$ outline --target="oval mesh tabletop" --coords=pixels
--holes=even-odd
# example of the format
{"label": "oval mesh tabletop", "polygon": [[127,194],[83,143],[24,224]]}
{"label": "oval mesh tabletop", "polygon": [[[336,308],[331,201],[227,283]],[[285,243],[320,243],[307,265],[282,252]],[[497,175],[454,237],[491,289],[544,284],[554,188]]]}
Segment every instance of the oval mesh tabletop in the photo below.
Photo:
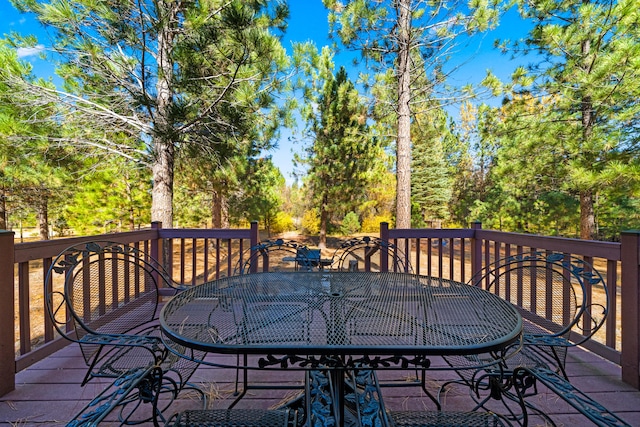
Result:
{"label": "oval mesh tabletop", "polygon": [[173,341],[192,348],[219,353],[327,355],[433,355],[474,354],[500,349],[519,338],[523,320],[511,305],[498,297],[479,288],[457,282],[403,273],[337,272],[259,273],[228,277],[189,289],[174,297],[164,306],[160,318],[163,331]]}

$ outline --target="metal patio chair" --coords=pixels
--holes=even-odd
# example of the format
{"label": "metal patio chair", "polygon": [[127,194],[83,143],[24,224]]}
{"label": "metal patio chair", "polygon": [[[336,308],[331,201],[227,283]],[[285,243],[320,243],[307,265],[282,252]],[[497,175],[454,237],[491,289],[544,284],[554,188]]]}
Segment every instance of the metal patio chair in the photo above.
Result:
{"label": "metal patio chair", "polygon": [[[101,417],[117,407],[122,424],[136,424],[148,419],[163,420],[162,413],[182,389],[194,389],[206,404],[205,396],[199,389],[187,383],[198,365],[191,360],[203,358],[186,348],[180,349],[188,358],[183,358],[169,351],[162,343],[157,320],[160,287],[175,292],[179,291],[154,260],[137,248],[113,242],[95,241],[69,247],[54,259],[45,282],[45,306],[54,327],[61,336],[78,344],[88,369],[82,382],[83,386],[94,378],[110,378],[114,380],[113,393],[99,398],[106,404],[85,407],[80,418]],[[118,386],[125,378],[128,385],[126,391]],[[138,409],[143,404],[151,404],[151,411]],[[63,275],[63,284],[55,279]]]}
{"label": "metal patio chair", "polygon": [[294,241],[281,239],[270,239],[258,243],[247,250],[236,267],[235,274],[245,274],[253,272],[282,271],[312,271],[321,267],[320,250],[309,249],[306,245]]}
{"label": "metal patio chair", "polygon": [[471,284],[482,287],[485,283],[488,290],[511,302],[520,312],[524,320],[523,342],[525,349],[524,353],[535,352],[566,379],[565,363],[568,348],[580,345],[590,339],[603,325],[608,314],[609,294],[605,281],[599,272],[588,262],[565,254],[534,251],[503,258],[489,265],[473,278]]}
{"label": "metal patio chair", "polygon": [[331,267],[333,270],[344,271],[383,271],[385,268],[383,261],[386,257],[386,271],[409,272],[413,272],[412,267],[407,256],[394,244],[383,240],[377,237],[365,236],[350,239],[342,242],[333,255]]}
{"label": "metal patio chair", "polygon": [[[460,382],[470,387],[479,408],[488,402],[506,398],[517,401],[519,392],[525,398],[537,393],[536,373],[547,377],[550,372],[560,381],[569,384],[565,368],[567,350],[588,340],[603,326],[608,312],[608,292],[606,284],[599,272],[588,262],[565,254],[533,251],[502,258],[488,265],[471,279],[470,284],[483,287],[513,304],[523,316],[523,334],[522,345],[515,346],[506,353],[503,361],[491,369],[479,370],[468,370],[463,367],[479,362],[472,358],[460,356],[444,358],[462,378]],[[542,412],[525,400],[526,407],[552,426],[552,421]],[[518,367],[521,374],[514,377],[513,372]],[[529,378],[523,379],[523,371],[531,374]],[[440,388],[441,393],[450,383],[446,383]],[[517,414],[511,412],[510,417],[517,418]]]}

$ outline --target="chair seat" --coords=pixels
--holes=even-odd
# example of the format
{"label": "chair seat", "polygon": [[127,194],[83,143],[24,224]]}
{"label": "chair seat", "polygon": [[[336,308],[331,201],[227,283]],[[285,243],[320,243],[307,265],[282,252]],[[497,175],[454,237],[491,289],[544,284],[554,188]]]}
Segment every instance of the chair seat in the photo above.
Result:
{"label": "chair seat", "polygon": [[214,409],[210,410],[188,410],[174,415],[166,424],[167,427],[230,427],[234,426],[253,427],[283,427],[295,425],[295,414],[287,409],[264,410],[260,409]]}
{"label": "chair seat", "polygon": [[397,427],[449,427],[466,426],[468,427],[507,426],[499,417],[492,413],[487,412],[435,411],[390,411],[389,416],[393,425]]}

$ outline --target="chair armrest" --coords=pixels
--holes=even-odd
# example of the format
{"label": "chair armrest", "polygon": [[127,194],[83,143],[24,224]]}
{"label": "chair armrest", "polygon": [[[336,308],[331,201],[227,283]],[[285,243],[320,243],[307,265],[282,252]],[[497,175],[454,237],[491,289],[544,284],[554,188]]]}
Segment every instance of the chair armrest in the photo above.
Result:
{"label": "chair armrest", "polygon": [[[577,388],[567,380],[557,373],[549,369],[540,367],[533,369],[519,367],[514,370],[514,379],[516,387],[529,387],[532,383],[526,378],[534,378],[563,400],[598,426],[606,427],[621,426],[631,426],[596,401]],[[522,388],[519,388],[519,394],[522,394]]]}
{"label": "chair armrest", "polygon": [[161,341],[159,337],[146,335],[120,334],[87,334],[78,341],[84,344],[108,345],[127,346],[154,346],[161,345]]}

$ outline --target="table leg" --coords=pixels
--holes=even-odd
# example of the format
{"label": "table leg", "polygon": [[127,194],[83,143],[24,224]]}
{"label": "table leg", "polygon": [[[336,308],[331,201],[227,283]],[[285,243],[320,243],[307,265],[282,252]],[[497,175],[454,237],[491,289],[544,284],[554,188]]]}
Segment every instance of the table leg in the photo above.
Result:
{"label": "table leg", "polygon": [[330,370],[330,375],[333,386],[333,397],[334,405],[336,405],[335,415],[336,417],[336,425],[340,426],[344,425],[343,420],[345,420],[345,379],[344,370],[341,368],[338,368]]}

